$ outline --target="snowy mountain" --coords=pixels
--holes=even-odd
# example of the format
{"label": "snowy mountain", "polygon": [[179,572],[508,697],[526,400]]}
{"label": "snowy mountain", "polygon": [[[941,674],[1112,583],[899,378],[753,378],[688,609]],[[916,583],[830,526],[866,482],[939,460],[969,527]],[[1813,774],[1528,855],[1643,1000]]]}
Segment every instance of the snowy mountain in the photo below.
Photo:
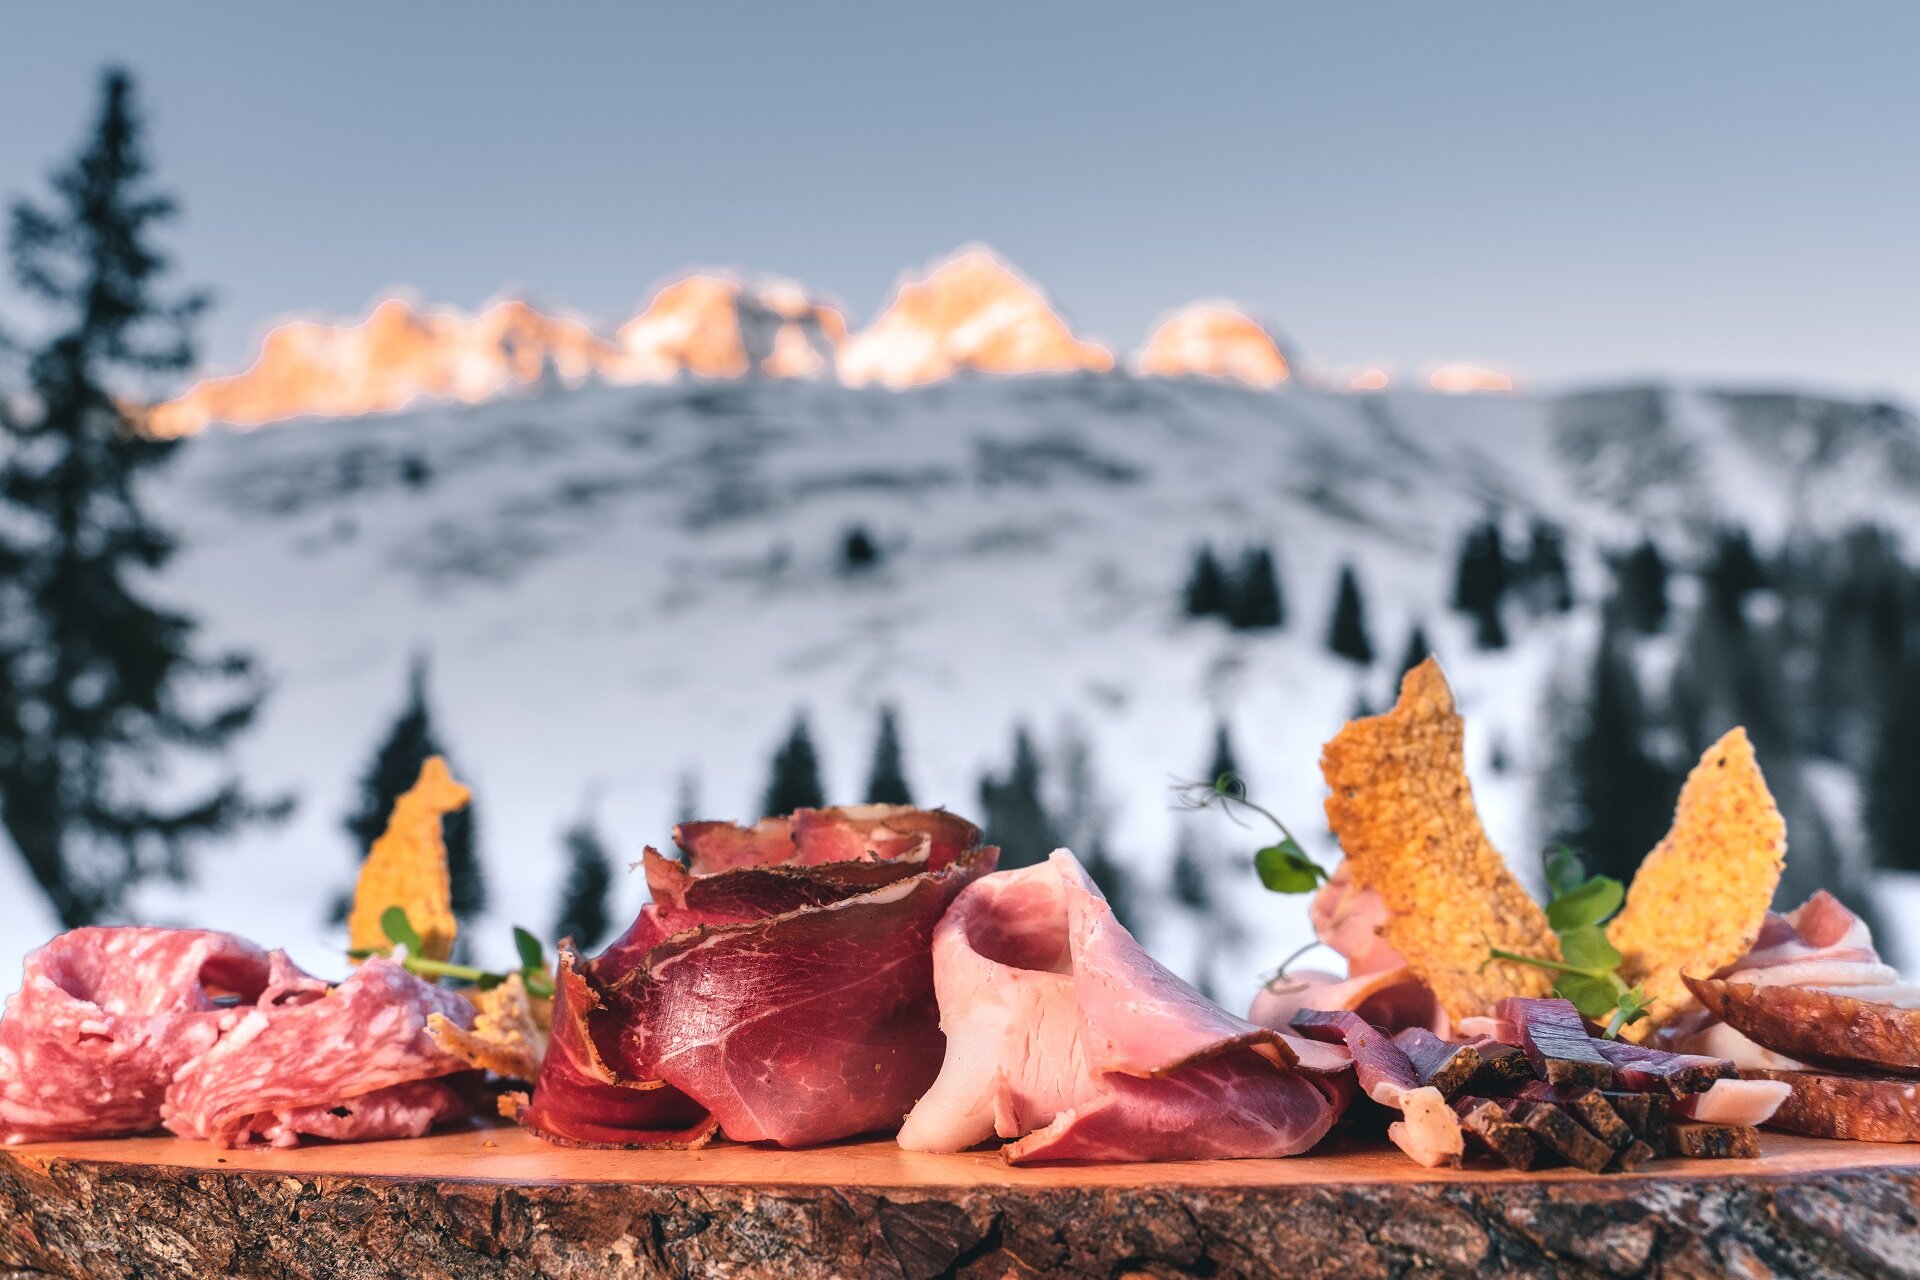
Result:
{"label": "snowy mountain", "polygon": [[[1028,726],[1051,764],[1072,737],[1087,744],[1112,853],[1156,907],[1145,913],[1148,943],[1180,968],[1208,964],[1229,1003],[1307,935],[1303,901],[1266,895],[1230,855],[1253,842],[1215,815],[1175,816],[1167,783],[1205,771],[1216,722],[1225,722],[1254,790],[1324,856],[1318,748],[1360,702],[1385,705],[1410,628],[1422,623],[1461,694],[1478,792],[1497,843],[1528,868],[1540,838],[1532,811],[1549,682],[1583,662],[1603,581],[1600,556],[1651,525],[1680,548],[1729,518],[1765,537],[1872,517],[1920,537],[1920,425],[1903,410],[1790,395],[1628,387],[1555,397],[1259,391],[1221,381],[1105,374],[953,379],[907,392],[774,379],[566,388],[554,380],[470,406],[455,398],[384,416],[304,420],[265,431],[210,430],[185,443],[150,499],[185,548],[157,590],[205,623],[208,642],[253,650],[275,682],[262,719],[234,760],[258,789],[298,795],[294,818],[205,855],[196,885],[143,890],[143,915],[234,928],[329,966],[327,907],[355,865],[340,824],[354,780],[401,703],[410,657],[431,655],[431,695],[444,740],[474,789],[493,906],[477,937],[482,956],[500,953],[509,921],[548,926],[560,881],[559,831],[591,809],[623,860],[665,840],[689,778],[703,816],[754,817],[771,753],[798,712],[808,714],[834,799],[860,799],[880,706],[897,705],[915,798],[977,815],[980,775],[1006,769],[1016,725]],[[1551,518],[1566,526],[1581,606],[1569,615],[1516,621],[1513,648],[1481,654],[1447,604],[1460,532],[1489,512]],[[1181,616],[1181,585],[1203,540],[1230,555],[1253,543],[1273,546],[1288,611],[1283,629],[1255,634]],[[1207,850],[1229,921],[1204,927],[1164,904],[1179,824]],[[1378,661],[1366,670],[1333,656],[1323,643],[1337,573],[1356,566]],[[3,937],[16,954],[51,928],[10,864]],[[878,562],[849,567],[841,548],[855,526],[871,534]],[[638,906],[638,881],[621,886],[620,912]]]}

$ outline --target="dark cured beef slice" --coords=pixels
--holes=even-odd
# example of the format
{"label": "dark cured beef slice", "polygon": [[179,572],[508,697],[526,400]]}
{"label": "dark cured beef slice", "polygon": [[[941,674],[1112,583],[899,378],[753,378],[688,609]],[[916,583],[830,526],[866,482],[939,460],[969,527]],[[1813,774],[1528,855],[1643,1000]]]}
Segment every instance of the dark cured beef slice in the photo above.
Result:
{"label": "dark cured beef slice", "polygon": [[1468,1043],[1480,1058],[1480,1065],[1468,1086],[1474,1093],[1498,1095],[1506,1093],[1538,1078],[1525,1050],[1485,1036]]}
{"label": "dark cured beef slice", "polygon": [[1420,1087],[1421,1083],[1411,1061],[1386,1032],[1373,1026],[1352,1011],[1301,1010],[1292,1016],[1291,1025],[1296,1032],[1308,1038],[1330,1043],[1344,1043],[1353,1057],[1356,1080],[1365,1094],[1376,1102],[1397,1108],[1400,1092]]}
{"label": "dark cured beef slice", "polygon": [[1425,1027],[1406,1028],[1395,1035],[1394,1042],[1407,1056],[1421,1085],[1432,1085],[1449,1099],[1458,1094],[1477,1073],[1481,1064],[1480,1054],[1468,1044],[1443,1040]]}
{"label": "dark cured beef slice", "polygon": [[1616,1088],[1627,1091],[1663,1090],[1677,1096],[1707,1090],[1716,1079],[1735,1077],[1738,1073],[1730,1061],[1705,1056],[1676,1054],[1616,1040],[1599,1039],[1592,1042],[1595,1049],[1614,1069]]}
{"label": "dark cured beef slice", "polygon": [[1669,1147],[1676,1156],[1706,1159],[1737,1158],[1757,1158],[1760,1154],[1757,1129],[1752,1127],[1688,1123],[1675,1123],[1668,1127]]}
{"label": "dark cured beef slice", "polygon": [[1540,1076],[1553,1084],[1605,1088],[1613,1083],[1613,1072],[1607,1060],[1597,1051],[1582,1016],[1571,1002],[1560,999],[1536,999],[1509,997],[1500,1000],[1496,1012],[1501,1021],[1515,1034]]}
{"label": "dark cured beef slice", "polygon": [[893,1129],[938,1074],[945,1048],[932,987],[931,934],[958,890],[993,867],[994,850],[979,849],[947,867],[826,907],[743,924],[677,934],[648,953],[645,966],[606,986],[607,1017],[621,1030],[614,1045],[598,1039],[608,1067],[629,1079],[662,1079],[706,1106],[730,1139],[798,1146]]}
{"label": "dark cured beef slice", "polygon": [[1515,1113],[1525,1127],[1544,1145],[1578,1167],[1592,1173],[1602,1172],[1614,1157],[1615,1151],[1556,1104],[1523,1100],[1515,1103]]}
{"label": "dark cured beef slice", "polygon": [[514,1118],[524,1127],[552,1143],[586,1147],[683,1147],[704,1145],[718,1127],[704,1108],[681,1092],[658,1081],[625,1081],[606,1068],[591,1033],[589,1020],[601,1014],[599,994],[572,948],[562,945],[558,954],[551,1040],[533,1096],[517,1108]]}
{"label": "dark cured beef slice", "polygon": [[1580,1087],[1562,1087],[1535,1081],[1516,1092],[1516,1098],[1558,1105],[1613,1149],[1617,1150],[1627,1145],[1635,1136],[1630,1127],[1610,1105],[1601,1091]]}
{"label": "dark cured beef slice", "polygon": [[1657,1156],[1657,1152],[1652,1145],[1641,1139],[1635,1138],[1617,1154],[1609,1171],[1634,1172]]}
{"label": "dark cured beef slice", "polygon": [[1643,1092],[1612,1092],[1604,1095],[1610,1106],[1631,1129],[1633,1137],[1649,1145],[1656,1155],[1665,1150],[1666,1128],[1670,1111],[1670,1100],[1666,1094]]}
{"label": "dark cured beef slice", "polygon": [[1538,1154],[1538,1144],[1532,1134],[1510,1115],[1506,1107],[1496,1100],[1476,1097],[1458,1099],[1453,1105],[1461,1120],[1461,1128],[1509,1167],[1523,1171],[1531,1168]]}

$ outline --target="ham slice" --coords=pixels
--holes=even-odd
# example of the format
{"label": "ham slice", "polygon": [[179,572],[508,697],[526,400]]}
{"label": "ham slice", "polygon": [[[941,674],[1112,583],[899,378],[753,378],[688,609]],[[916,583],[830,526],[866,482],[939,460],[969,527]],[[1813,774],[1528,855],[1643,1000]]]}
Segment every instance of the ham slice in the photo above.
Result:
{"label": "ham slice", "polygon": [[893,1128],[938,1072],[944,1050],[933,989],[931,942],[936,924],[961,889],[991,869],[997,850],[980,846],[977,828],[949,814],[898,805],[800,811],[745,828],[718,823],[683,823],[674,834],[688,858],[682,866],[649,849],[643,862],[653,899],[623,936],[590,962],[564,953],[551,1049],[531,1099],[518,1108],[517,1119],[550,1141],[588,1145],[681,1146],[702,1143],[717,1130],[732,1139],[798,1146]]}
{"label": "ham slice", "polygon": [[1356,1012],[1368,1023],[1391,1032],[1412,1028],[1424,1029],[1444,1038],[1449,1032],[1448,1018],[1430,989],[1406,965],[1403,957],[1383,939],[1388,912],[1379,892],[1356,885],[1345,860],[1313,897],[1308,913],[1320,941],[1348,960],[1347,978],[1317,970],[1299,970],[1280,975],[1261,989],[1248,1012],[1249,1020],[1284,1032],[1294,1014],[1304,1009]]}
{"label": "ham slice", "polygon": [[0,1023],[0,1140],[10,1143],[132,1134],[160,1127],[162,1098],[173,1075],[247,1015],[244,1008],[226,1007],[224,997],[251,1005],[270,985],[270,961],[264,950],[230,934],[193,930],[147,928],[80,928],[59,936],[27,957],[23,986],[8,1001]]}
{"label": "ham slice", "polygon": [[[473,1010],[466,998],[423,981],[390,959],[374,957],[335,987],[280,962],[268,992],[207,1050],[181,1069],[165,1093],[160,1115],[167,1128],[182,1137],[203,1138],[223,1146],[295,1143],[321,1110],[344,1108],[357,1136],[411,1136],[426,1115],[453,1114],[448,1097],[419,1089],[383,1098],[356,1114],[352,1101],[399,1086],[464,1072],[468,1064],[438,1047],[427,1031],[427,1018],[436,1012],[458,1026],[471,1026]],[[381,1122],[399,1126],[393,1133],[378,1129]]]}
{"label": "ham slice", "polygon": [[1015,1140],[1001,1152],[1012,1163],[1046,1160],[1139,1160],[1288,1155],[1308,1149],[1331,1127],[1343,1102],[1347,1056],[1230,1015],[1158,964],[1120,924],[1082,867],[1063,849],[1042,865],[985,877],[960,894],[934,934],[934,975],[947,1051],[937,1079],[908,1115],[898,1139],[908,1150],[957,1151],[997,1136]]}

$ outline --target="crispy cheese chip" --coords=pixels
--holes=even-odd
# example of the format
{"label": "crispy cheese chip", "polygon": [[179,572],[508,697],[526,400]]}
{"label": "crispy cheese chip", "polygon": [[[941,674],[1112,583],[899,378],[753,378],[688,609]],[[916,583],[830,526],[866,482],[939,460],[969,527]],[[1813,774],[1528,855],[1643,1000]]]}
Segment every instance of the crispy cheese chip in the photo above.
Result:
{"label": "crispy cheese chip", "polygon": [[468,789],[453,779],[443,759],[435,755],[425,761],[415,785],[397,799],[385,833],[375,842],[360,870],[349,920],[350,948],[386,951],[391,945],[380,918],[392,906],[402,907],[422,942],[423,956],[444,961],[451,955],[457,927],[452,910],[447,854],[442,831],[442,817],[465,806],[471,798]]}
{"label": "crispy cheese chip", "polygon": [[532,998],[519,974],[513,974],[497,987],[467,993],[477,1012],[472,1029],[461,1028],[439,1013],[429,1016],[428,1034],[444,1050],[476,1067],[508,1078],[532,1082],[537,1078],[548,1040],[546,1019],[550,1019],[551,1001]]}
{"label": "crispy cheese chip", "polygon": [[1627,983],[1643,984],[1650,1001],[1649,1019],[1633,1028],[1641,1036],[1694,1006],[1682,974],[1704,978],[1749,952],[1758,934],[1782,873],[1786,848],[1786,826],[1766,785],[1745,730],[1737,727],[1708,749],[1683,786],[1671,830],[1642,863],[1628,891],[1624,907],[1608,928],[1608,938],[1624,957],[1620,972]]}
{"label": "crispy cheese chip", "polygon": [[1547,996],[1553,981],[1547,970],[1511,962],[1490,962],[1490,948],[1552,960],[1561,959],[1558,941],[1540,907],[1513,876],[1481,826],[1464,767],[1464,728],[1441,668],[1431,657],[1405,675],[1397,705],[1385,715],[1349,722],[1323,750],[1322,771],[1332,792],[1325,809],[1358,883],[1379,892],[1390,914],[1383,933],[1454,1018],[1488,1013],[1502,996]]}

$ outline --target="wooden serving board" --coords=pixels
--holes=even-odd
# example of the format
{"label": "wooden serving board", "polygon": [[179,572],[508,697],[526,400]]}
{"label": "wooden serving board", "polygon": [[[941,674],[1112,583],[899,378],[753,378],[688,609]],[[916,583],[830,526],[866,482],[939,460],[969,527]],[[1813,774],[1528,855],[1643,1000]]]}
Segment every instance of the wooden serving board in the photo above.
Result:
{"label": "wooden serving board", "polygon": [[1658,1161],[1635,1175],[1592,1176],[1575,1171],[1424,1171],[1385,1147],[1357,1147],[1284,1160],[1010,1168],[992,1151],[939,1156],[903,1152],[889,1141],[856,1142],[799,1152],[723,1143],[695,1152],[606,1152],[551,1147],[515,1129],[490,1127],[409,1141],[236,1152],[166,1138],[0,1147],[0,1276],[360,1277],[809,1276],[1397,1276],[1413,1269],[1460,1275],[1920,1275],[1920,1149],[1767,1135],[1757,1161]]}

